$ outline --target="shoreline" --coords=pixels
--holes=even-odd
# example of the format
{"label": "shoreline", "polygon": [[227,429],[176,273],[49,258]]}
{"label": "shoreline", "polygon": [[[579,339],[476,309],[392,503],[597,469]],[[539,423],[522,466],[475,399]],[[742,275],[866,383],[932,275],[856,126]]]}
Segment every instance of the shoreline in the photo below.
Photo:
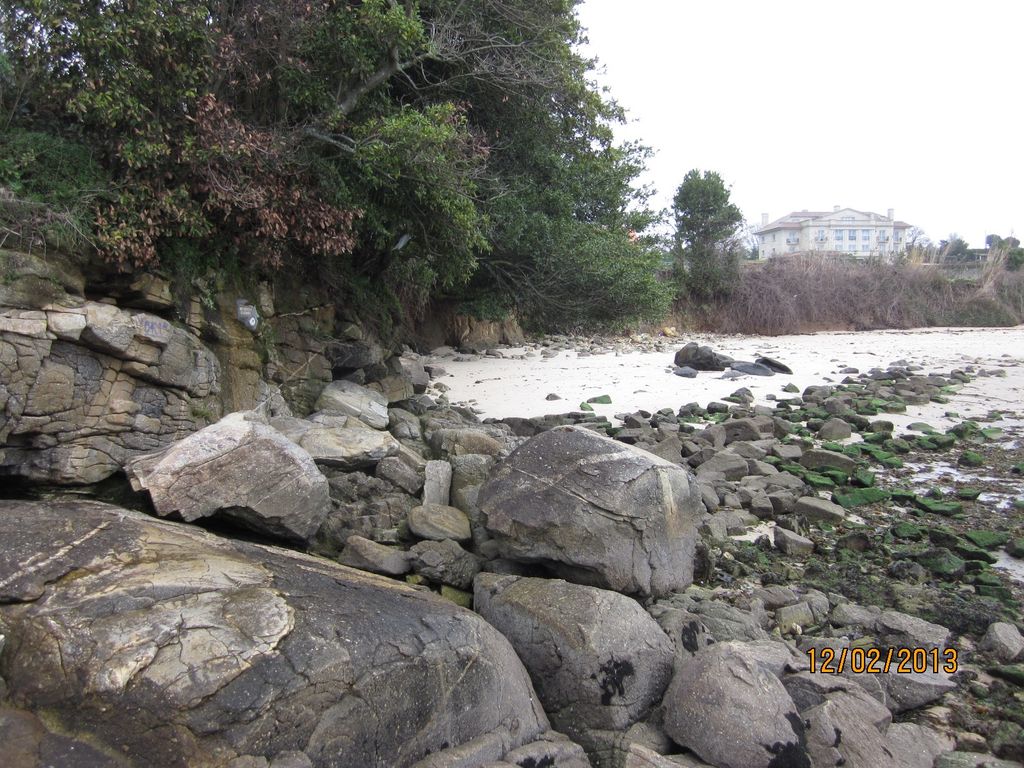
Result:
{"label": "shoreline", "polygon": [[[744,387],[751,391],[757,405],[773,405],[773,398],[786,398],[783,388],[790,383],[802,391],[809,386],[840,383],[847,375],[842,369],[855,368],[861,373],[898,363],[920,366],[927,371],[942,369],[1004,370],[1006,375],[978,377],[959,392],[955,408],[962,420],[1024,403],[1024,326],[992,329],[932,328],[905,331],[827,332],[774,337],[703,334],[593,342],[577,339],[552,354],[541,342],[484,355],[430,354],[424,362],[443,366],[447,374],[433,381],[434,394],[444,394],[451,404],[471,407],[481,419],[542,416],[578,411],[582,401],[608,394],[611,404],[592,404],[595,414],[613,419],[619,414],[679,407],[687,403],[717,401]],[[723,372],[701,372],[694,380],[672,375],[674,352],[692,340],[739,359],[751,360],[760,355],[774,357],[791,368],[794,374],[765,377],[747,375],[723,379]],[[886,414],[898,429],[918,420],[928,421],[937,429],[946,429],[958,420],[943,416],[952,406],[933,404],[908,407],[907,414]],[[549,394],[557,394],[561,400],[545,400]]]}

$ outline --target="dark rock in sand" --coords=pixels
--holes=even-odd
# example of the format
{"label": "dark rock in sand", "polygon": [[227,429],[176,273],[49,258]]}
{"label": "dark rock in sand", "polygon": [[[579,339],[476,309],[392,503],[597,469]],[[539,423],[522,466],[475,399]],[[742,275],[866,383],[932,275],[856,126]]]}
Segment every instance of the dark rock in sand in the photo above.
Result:
{"label": "dark rock in sand", "polygon": [[677,367],[690,367],[699,371],[724,371],[734,359],[726,355],[716,352],[707,346],[699,345],[695,342],[690,342],[676,352],[674,362]]}
{"label": "dark rock in sand", "polygon": [[755,363],[766,367],[776,373],[792,375],[793,371],[789,367],[773,358],[761,356],[755,359]]}
{"label": "dark rock in sand", "polygon": [[731,369],[743,374],[761,376],[773,376],[775,372],[767,366],[747,361],[733,361],[730,365]]}

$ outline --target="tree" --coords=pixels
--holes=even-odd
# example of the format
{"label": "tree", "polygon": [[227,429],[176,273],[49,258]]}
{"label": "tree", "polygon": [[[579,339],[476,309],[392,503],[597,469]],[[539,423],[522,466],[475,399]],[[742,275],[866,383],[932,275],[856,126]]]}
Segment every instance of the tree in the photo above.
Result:
{"label": "tree", "polygon": [[997,235],[991,234],[986,237],[986,248],[990,251],[989,256],[990,261],[1001,260],[1009,271],[1018,271],[1024,264],[1024,250],[1020,246],[1020,240],[1012,235],[1004,238]]}
{"label": "tree", "polygon": [[703,298],[711,298],[727,294],[735,280],[741,248],[736,236],[743,217],[738,207],[729,201],[729,190],[717,172],[704,172],[694,169],[687,173],[674,198],[672,208],[675,222],[674,251],[677,271],[686,290],[692,295]]}
{"label": "tree", "polygon": [[[15,130],[53,134],[88,149],[110,181],[92,205],[93,240],[106,257],[127,269],[184,266],[199,272],[234,264],[249,270],[297,269],[355,296],[375,292],[397,310],[413,316],[437,295],[498,293],[504,305],[555,322],[554,304],[603,315],[609,306],[642,308],[650,316],[660,303],[647,248],[628,239],[655,220],[633,183],[648,156],[642,146],[615,146],[611,126],[623,113],[586,81],[591,63],[574,52],[583,35],[573,10],[580,0],[282,0],[101,0],[16,0],[0,6],[0,119],[13,121]],[[9,188],[25,185],[24,163],[9,161],[0,145],[0,174]],[[629,279],[608,279],[610,266],[627,269]],[[551,278],[572,270],[574,283]],[[559,324],[576,322],[563,311]]]}
{"label": "tree", "polygon": [[938,247],[940,260],[950,262],[961,262],[968,261],[974,258],[974,254],[969,249],[968,243],[956,234],[952,232],[948,239],[941,240]]}
{"label": "tree", "polygon": [[921,249],[926,249],[930,247],[932,243],[923,228],[914,226],[909,229],[906,236],[906,246],[908,250]]}

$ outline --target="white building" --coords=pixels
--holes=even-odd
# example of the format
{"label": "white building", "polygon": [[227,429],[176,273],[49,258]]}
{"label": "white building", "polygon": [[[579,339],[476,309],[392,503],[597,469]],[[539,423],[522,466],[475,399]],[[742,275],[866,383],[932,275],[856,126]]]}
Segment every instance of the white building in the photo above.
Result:
{"label": "white building", "polygon": [[762,225],[754,231],[758,244],[759,257],[764,258],[797,253],[840,253],[863,257],[895,254],[903,250],[907,242],[907,231],[912,227],[908,223],[894,220],[894,210],[889,208],[886,216],[835,206],[832,212],[818,212],[808,211],[794,212],[769,223],[768,214],[762,214]]}

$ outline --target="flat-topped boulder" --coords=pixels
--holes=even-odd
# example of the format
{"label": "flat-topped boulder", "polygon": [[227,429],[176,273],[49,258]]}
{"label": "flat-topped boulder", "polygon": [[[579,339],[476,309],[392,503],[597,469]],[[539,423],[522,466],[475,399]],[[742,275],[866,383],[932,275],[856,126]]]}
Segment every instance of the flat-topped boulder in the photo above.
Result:
{"label": "flat-topped boulder", "polygon": [[492,470],[479,492],[477,503],[486,517],[486,530],[493,536],[502,558],[541,564],[567,580],[631,594],[663,595],[691,584],[698,523],[703,511],[699,489],[689,471],[646,452],[577,427],[558,427],[531,438]]}
{"label": "flat-topped boulder", "polygon": [[306,422],[308,427],[297,434],[293,433],[290,437],[312,457],[316,463],[328,467],[334,467],[347,471],[371,468],[386,458],[397,456],[401,450],[401,444],[387,432],[370,428],[357,419],[351,418],[345,426],[327,426]]}
{"label": "flat-topped boulder", "polygon": [[379,392],[347,380],[336,380],[327,385],[316,402],[316,409],[322,411],[334,411],[355,417],[375,429],[385,430],[389,424],[388,398]]}
{"label": "flat-topped boulder", "polygon": [[188,521],[214,516],[228,517],[257,532],[291,540],[308,540],[315,534],[330,510],[329,484],[307,452],[283,435],[249,413],[238,412],[175,443],[163,452],[143,456],[129,462],[124,469],[134,489],[147,491],[158,514],[165,516],[175,514]]}

